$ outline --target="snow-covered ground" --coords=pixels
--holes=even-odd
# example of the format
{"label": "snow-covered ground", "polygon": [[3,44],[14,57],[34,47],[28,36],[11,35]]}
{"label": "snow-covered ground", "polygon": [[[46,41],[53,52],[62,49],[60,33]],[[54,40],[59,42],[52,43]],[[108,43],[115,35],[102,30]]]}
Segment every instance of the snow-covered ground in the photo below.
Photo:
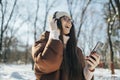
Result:
{"label": "snow-covered ground", "polygon": [[31,69],[31,65],[30,64],[28,65],[12,65],[0,64],[0,80],[35,80],[34,70],[33,72]]}
{"label": "snow-covered ground", "polygon": [[112,70],[108,69],[97,68],[94,73],[95,77],[94,76],[94,80],[120,80],[120,69],[115,69],[115,74],[113,75],[111,75],[111,71]]}
{"label": "snow-covered ground", "polygon": [[[35,80],[34,70],[33,72],[31,69],[31,65],[30,64],[28,65],[9,65],[11,64],[8,65],[4,64],[0,64],[0,80]],[[108,69],[103,69],[97,68],[94,73],[95,79],[93,80],[120,80],[120,70],[116,69],[115,71],[115,75],[111,75],[110,73],[112,72]]]}

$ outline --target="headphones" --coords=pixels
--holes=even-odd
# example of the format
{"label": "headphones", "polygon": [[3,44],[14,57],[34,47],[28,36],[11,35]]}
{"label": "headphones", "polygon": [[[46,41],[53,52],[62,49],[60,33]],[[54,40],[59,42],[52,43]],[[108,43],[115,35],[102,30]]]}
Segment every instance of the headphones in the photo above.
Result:
{"label": "headphones", "polygon": [[53,20],[54,18],[56,22],[57,19],[57,26],[60,30],[61,25],[60,27],[60,23],[61,24],[60,20],[56,18],[56,13],[57,15],[58,11],[56,11],[53,16]]}
{"label": "headphones", "polygon": [[53,16],[53,19],[56,19],[56,14],[59,12],[57,11],[56,11]]}

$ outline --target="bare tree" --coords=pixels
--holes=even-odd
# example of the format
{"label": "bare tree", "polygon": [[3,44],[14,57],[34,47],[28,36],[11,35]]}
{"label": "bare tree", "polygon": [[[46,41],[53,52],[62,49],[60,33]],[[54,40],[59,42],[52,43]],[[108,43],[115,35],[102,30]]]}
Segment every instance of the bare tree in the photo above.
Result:
{"label": "bare tree", "polygon": [[52,1],[51,5],[49,1],[51,0],[46,0],[45,7],[45,14],[44,21],[43,30],[44,32],[46,27],[47,21],[47,20],[49,12],[53,7],[57,0]]}
{"label": "bare tree", "polygon": [[[34,25],[34,43],[37,39],[36,36],[37,34],[37,30],[36,32],[37,24],[36,26],[38,18],[39,6],[39,0],[37,0],[37,6],[35,18]],[[34,68],[34,63],[33,59],[31,59],[32,67],[32,71]]]}
{"label": "bare tree", "polygon": [[[85,13],[91,1],[91,0],[88,0],[88,2],[86,4],[84,4],[85,5],[84,8],[82,8],[82,10],[80,10],[77,12],[78,14],[75,14],[76,7],[78,9],[77,7],[79,7],[79,6],[81,7],[80,4],[78,4],[80,2],[76,0],[74,1],[74,0],[67,0],[67,4],[68,4],[68,10],[69,10],[70,15],[72,17],[72,19],[74,19],[74,21],[78,19],[76,19],[79,16],[80,13],[82,14],[80,15],[81,17],[78,18],[80,19],[79,29],[78,29],[78,33],[77,33],[77,41],[80,35],[80,32],[83,24],[85,20],[84,19],[85,19],[84,16],[85,16]],[[83,6],[82,6],[83,7]],[[75,16],[76,15],[76,16]]]}
{"label": "bare tree", "polygon": [[3,0],[0,0],[0,5],[2,1]]}
{"label": "bare tree", "polygon": [[82,24],[84,23],[84,19],[85,11],[86,11],[89,4],[90,4],[91,0],[89,0],[87,4],[82,11],[82,14],[81,15],[79,28],[78,30],[79,30],[77,34],[77,40],[79,38],[81,30]]}
{"label": "bare tree", "polygon": [[[71,17],[73,19],[74,12],[76,7],[78,6],[77,3],[79,1],[75,0],[67,0],[68,9]],[[72,6],[75,5],[74,7]]]}
{"label": "bare tree", "polygon": [[29,28],[27,26],[27,35],[28,33],[27,39],[26,46],[25,59],[25,64],[27,64],[28,56],[29,50],[28,52],[29,42],[28,44],[29,40]]}
{"label": "bare tree", "polygon": [[[7,6],[7,0],[5,2],[5,4],[3,4],[2,0],[0,4],[1,6],[1,16],[2,14],[1,23],[1,27],[0,31],[1,29],[0,33],[1,31],[0,36],[0,51],[2,55],[2,46],[4,34],[7,29],[12,17],[13,17],[14,12],[17,2],[17,0],[15,0],[13,5],[12,8],[12,9],[9,16],[7,22],[6,20],[6,25],[5,22],[5,18]],[[4,7],[3,8],[3,6],[4,6]]]}
{"label": "bare tree", "polygon": [[[120,21],[120,0],[115,0],[115,3],[117,8],[119,21]],[[120,24],[120,23],[119,22],[119,24]]]}
{"label": "bare tree", "polygon": [[120,16],[119,18],[120,14],[120,1],[118,0],[109,0],[108,7],[108,11],[106,17],[107,17],[107,21],[108,25],[107,29],[108,41],[110,49],[110,62],[111,60],[110,66],[111,70],[111,74],[115,74],[114,67],[115,67],[114,64],[114,57],[115,51],[112,49],[114,48],[113,43],[114,43],[112,39],[114,38],[112,38],[115,28],[117,31],[118,27],[117,29],[115,24],[118,22],[118,25],[120,25]]}
{"label": "bare tree", "polygon": [[36,37],[36,28],[37,26],[36,25],[38,18],[39,6],[39,0],[37,0],[37,6],[35,18],[34,25],[34,40],[35,42],[37,38]]}

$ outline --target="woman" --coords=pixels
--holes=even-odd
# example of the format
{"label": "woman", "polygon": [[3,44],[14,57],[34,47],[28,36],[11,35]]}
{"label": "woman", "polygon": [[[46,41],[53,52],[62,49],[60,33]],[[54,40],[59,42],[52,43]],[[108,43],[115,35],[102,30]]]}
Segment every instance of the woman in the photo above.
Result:
{"label": "woman", "polygon": [[[42,34],[40,38],[40,40],[36,41],[32,48],[32,56],[35,63],[34,65],[34,69],[36,77],[36,80],[91,80],[96,66],[98,65],[100,60],[100,56],[96,53],[94,52],[93,51],[91,55],[86,57],[86,59],[85,60],[81,50],[77,46],[77,44],[75,34],[74,26],[71,20],[71,18],[68,13],[64,12],[60,11],[62,12],[55,12],[53,16],[53,19],[50,24],[50,32],[47,31]],[[86,65],[85,63],[86,61]]]}

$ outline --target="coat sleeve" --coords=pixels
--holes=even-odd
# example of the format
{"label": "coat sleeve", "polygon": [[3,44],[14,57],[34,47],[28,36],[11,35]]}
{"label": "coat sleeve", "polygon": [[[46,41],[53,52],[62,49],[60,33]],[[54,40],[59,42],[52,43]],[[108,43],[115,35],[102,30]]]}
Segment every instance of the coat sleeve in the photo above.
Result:
{"label": "coat sleeve", "polygon": [[[32,56],[35,63],[35,68],[38,69],[36,70],[44,73],[48,73],[53,72],[59,69],[62,62],[63,56],[63,45],[61,41],[59,40],[49,39],[45,45],[46,46],[42,46],[44,45],[44,43],[40,43],[36,45],[36,43],[32,48]],[[43,49],[43,50],[40,49],[44,48]]]}

